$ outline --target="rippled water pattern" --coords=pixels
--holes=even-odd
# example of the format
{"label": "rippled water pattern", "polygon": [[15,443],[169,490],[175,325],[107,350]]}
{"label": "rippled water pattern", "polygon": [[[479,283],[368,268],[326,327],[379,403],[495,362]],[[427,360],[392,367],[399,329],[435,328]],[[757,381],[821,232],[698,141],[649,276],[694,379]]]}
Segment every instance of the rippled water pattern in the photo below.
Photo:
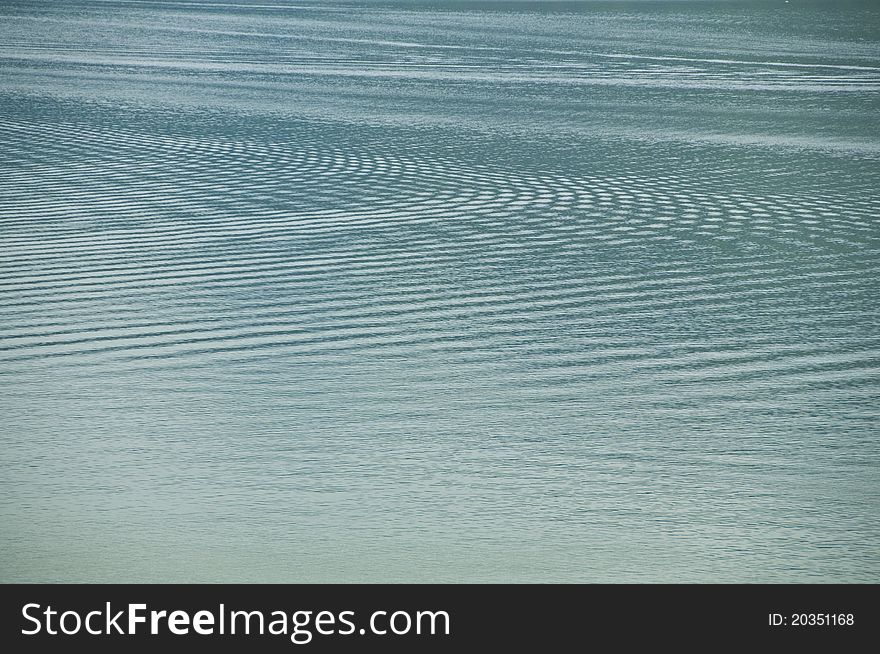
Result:
{"label": "rippled water pattern", "polygon": [[0,581],[878,581],[880,550],[878,258],[880,9],[875,3],[692,2],[344,4],[261,2],[73,2],[3,2],[0,17]]}

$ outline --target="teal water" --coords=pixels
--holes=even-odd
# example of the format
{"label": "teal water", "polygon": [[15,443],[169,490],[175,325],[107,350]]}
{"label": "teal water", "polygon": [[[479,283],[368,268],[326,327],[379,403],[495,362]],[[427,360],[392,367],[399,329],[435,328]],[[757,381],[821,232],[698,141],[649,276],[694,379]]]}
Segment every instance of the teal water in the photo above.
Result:
{"label": "teal water", "polygon": [[23,1],[0,4],[0,581],[306,581],[875,582],[880,580],[880,330],[878,324],[880,249],[880,5],[870,2],[299,3],[276,0],[215,2]]}

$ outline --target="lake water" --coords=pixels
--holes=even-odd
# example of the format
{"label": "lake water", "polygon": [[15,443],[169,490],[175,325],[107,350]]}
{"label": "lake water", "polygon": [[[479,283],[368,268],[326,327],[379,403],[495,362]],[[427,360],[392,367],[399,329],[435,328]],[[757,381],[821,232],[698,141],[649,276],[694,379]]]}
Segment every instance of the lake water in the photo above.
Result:
{"label": "lake water", "polygon": [[751,2],[419,3],[20,1],[0,8],[0,581],[877,582],[880,578],[880,282],[880,6],[873,2]]}

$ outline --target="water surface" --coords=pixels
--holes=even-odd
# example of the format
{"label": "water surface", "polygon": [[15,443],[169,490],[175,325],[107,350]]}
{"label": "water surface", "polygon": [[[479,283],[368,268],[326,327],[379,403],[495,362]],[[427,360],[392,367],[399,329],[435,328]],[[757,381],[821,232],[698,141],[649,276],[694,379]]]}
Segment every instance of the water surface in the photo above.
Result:
{"label": "water surface", "polygon": [[411,3],[18,1],[0,9],[0,581],[251,581],[876,582],[880,576],[880,333],[878,329],[880,14],[874,2]]}

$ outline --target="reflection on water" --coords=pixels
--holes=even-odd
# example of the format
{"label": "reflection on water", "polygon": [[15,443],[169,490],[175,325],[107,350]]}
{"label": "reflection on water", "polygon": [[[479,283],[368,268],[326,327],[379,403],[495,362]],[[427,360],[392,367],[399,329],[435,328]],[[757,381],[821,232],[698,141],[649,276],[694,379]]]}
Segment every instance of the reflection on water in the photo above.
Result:
{"label": "reflection on water", "polygon": [[880,333],[877,327],[880,17],[873,3],[457,3],[296,6],[286,2],[21,2],[0,7],[0,566],[1,581],[876,581],[880,570],[877,466]]}

